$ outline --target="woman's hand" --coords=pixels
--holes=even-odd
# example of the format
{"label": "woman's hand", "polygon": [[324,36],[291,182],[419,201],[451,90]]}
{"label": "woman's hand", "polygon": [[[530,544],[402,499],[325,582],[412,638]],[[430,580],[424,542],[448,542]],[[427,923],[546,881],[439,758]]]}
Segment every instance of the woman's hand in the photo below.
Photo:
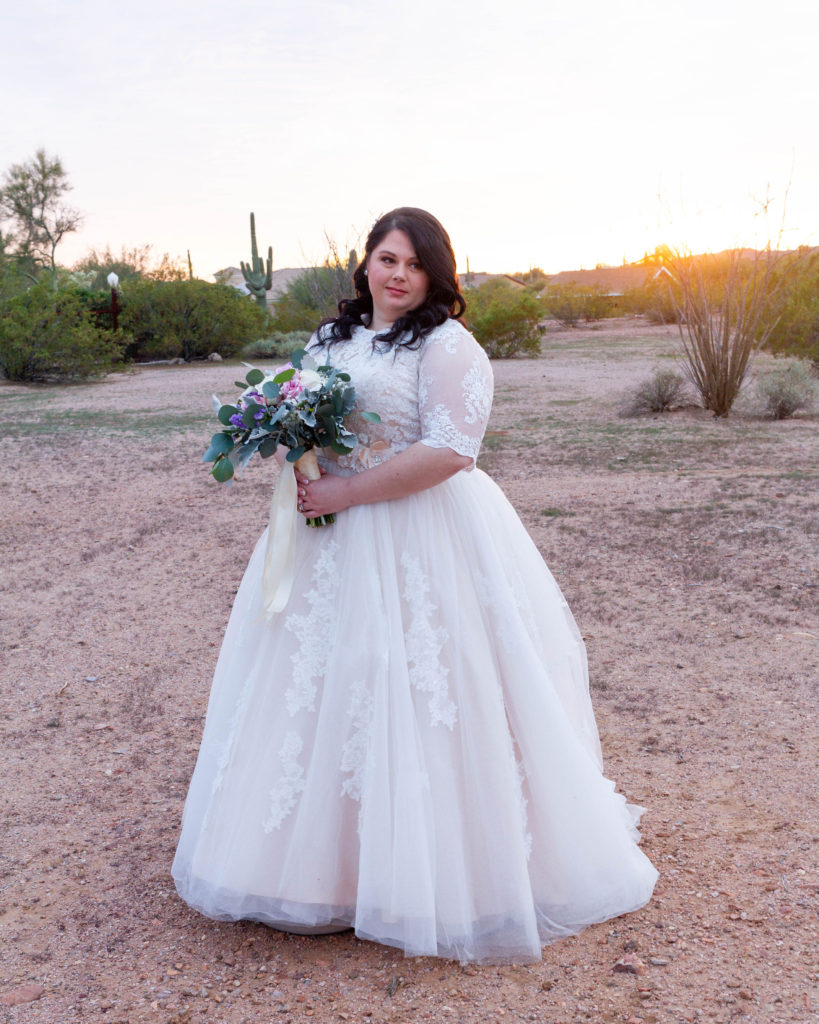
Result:
{"label": "woman's hand", "polygon": [[327,474],[323,467],[321,480],[311,481],[297,472],[298,492],[298,509],[307,518],[317,518],[342,511],[350,506],[349,493],[350,478]]}

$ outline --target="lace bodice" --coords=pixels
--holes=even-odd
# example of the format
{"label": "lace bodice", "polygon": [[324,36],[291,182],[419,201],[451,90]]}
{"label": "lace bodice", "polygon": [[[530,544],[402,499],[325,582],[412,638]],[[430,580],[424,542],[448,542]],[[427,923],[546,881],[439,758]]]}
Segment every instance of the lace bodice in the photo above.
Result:
{"label": "lace bodice", "polygon": [[381,423],[373,423],[354,413],[349,420],[350,429],[359,437],[360,446],[350,455],[333,458],[342,470],[360,471],[386,459],[419,441],[431,447],[447,447],[476,461],[491,408],[493,391],[492,371],[487,356],[470,333],[457,321],[450,319],[429,334],[418,349],[399,348],[390,350],[373,349],[374,333],[363,326],[355,327],[351,339],[334,344],[329,350],[318,345],[315,336],[307,347],[315,359],[349,372],[357,394],[356,410],[376,412],[381,418]]}

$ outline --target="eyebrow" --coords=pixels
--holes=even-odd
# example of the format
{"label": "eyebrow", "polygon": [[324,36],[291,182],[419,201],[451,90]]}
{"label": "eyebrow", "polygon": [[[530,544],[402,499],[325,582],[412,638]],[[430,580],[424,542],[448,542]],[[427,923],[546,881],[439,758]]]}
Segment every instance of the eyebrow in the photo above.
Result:
{"label": "eyebrow", "polygon": [[[378,255],[387,255],[392,257],[397,258],[396,254],[389,250],[380,250]],[[414,254],[407,259],[414,260],[418,260],[420,263],[420,258]]]}

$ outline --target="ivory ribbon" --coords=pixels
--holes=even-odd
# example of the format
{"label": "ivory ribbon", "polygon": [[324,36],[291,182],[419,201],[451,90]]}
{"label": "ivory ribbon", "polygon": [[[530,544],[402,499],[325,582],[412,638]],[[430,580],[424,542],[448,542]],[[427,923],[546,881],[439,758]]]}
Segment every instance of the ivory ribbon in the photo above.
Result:
{"label": "ivory ribbon", "polygon": [[[272,497],[267,541],[262,580],[263,612],[265,618],[269,619],[284,608],[288,602],[295,576],[295,545],[297,522],[300,517],[297,511],[297,486],[293,462],[285,461]],[[294,465],[311,480],[321,477],[315,451],[311,448]]]}

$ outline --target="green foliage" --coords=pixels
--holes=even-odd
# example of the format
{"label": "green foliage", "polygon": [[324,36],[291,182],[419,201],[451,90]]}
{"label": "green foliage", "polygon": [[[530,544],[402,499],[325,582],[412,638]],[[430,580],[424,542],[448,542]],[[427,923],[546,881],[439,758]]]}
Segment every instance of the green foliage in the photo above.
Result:
{"label": "green foliage", "polygon": [[686,379],[683,374],[669,368],[655,368],[650,377],[641,382],[634,391],[629,405],[626,411],[628,415],[641,415],[651,413],[662,413],[678,407],[684,399],[687,387]]}
{"label": "green foliage", "polygon": [[179,262],[173,259],[166,253],[156,262],[153,257],[151,245],[129,247],[123,246],[117,255],[108,246],[103,250],[91,249],[83,259],[74,264],[74,273],[83,275],[89,288],[98,290],[109,289],[107,278],[112,271],[118,275],[120,288],[135,278],[145,278],[157,281],[183,280],[188,276]]}
{"label": "green foliage", "polygon": [[467,291],[467,321],[475,336],[490,358],[506,358],[517,355],[533,357],[540,354],[540,332],[539,323],[543,316],[543,308],[537,296],[530,289],[517,288],[505,280],[490,280],[481,287]]}
{"label": "green foliage", "polygon": [[121,328],[132,338],[127,351],[128,358],[138,361],[177,358],[188,360],[207,357],[212,351],[228,358],[238,353],[244,345],[257,338],[264,332],[266,321],[264,311],[250,299],[227,285],[211,284],[197,280],[164,281],[135,280],[122,290]]}
{"label": "green foliage", "polygon": [[598,321],[612,314],[611,304],[605,289],[599,286],[585,286],[573,284],[547,286],[542,293],[546,310],[551,316],[565,326],[574,327],[582,320],[589,322]]}
{"label": "green foliage", "polygon": [[30,161],[13,165],[6,171],[0,193],[0,217],[7,222],[5,239],[7,248],[12,248],[21,259],[30,261],[50,274],[52,287],[57,288],[56,248],[64,237],[78,228],[82,218],[77,211],[63,202],[63,198],[71,188],[59,157],[51,157],[41,148]]}
{"label": "green foliage", "polygon": [[0,371],[10,380],[33,382],[63,382],[84,380],[108,373],[121,357],[123,342],[109,331],[98,329],[83,296],[74,289],[65,288],[55,291],[45,283],[40,283],[13,297],[0,307]]}
{"label": "green foliage", "polygon": [[311,336],[311,332],[305,330],[286,333],[277,332],[265,337],[255,340],[244,346],[241,352],[242,358],[281,359],[289,359],[293,352],[306,346]]}
{"label": "green foliage", "polygon": [[793,360],[783,364],[759,378],[757,382],[757,394],[763,403],[765,415],[773,419],[781,419],[790,418],[797,411],[810,409],[816,399],[818,387],[811,374],[810,363],[802,360]]}
{"label": "green foliage", "polygon": [[643,314],[652,324],[675,324],[680,322],[680,299],[674,289],[671,279],[664,273],[639,288],[632,289],[625,293],[622,304],[625,312]]}
{"label": "green foliage", "polygon": [[772,310],[772,316],[776,320],[767,342],[767,347],[773,352],[801,357],[819,363],[819,255],[815,251],[798,253],[790,266],[780,295]]}

